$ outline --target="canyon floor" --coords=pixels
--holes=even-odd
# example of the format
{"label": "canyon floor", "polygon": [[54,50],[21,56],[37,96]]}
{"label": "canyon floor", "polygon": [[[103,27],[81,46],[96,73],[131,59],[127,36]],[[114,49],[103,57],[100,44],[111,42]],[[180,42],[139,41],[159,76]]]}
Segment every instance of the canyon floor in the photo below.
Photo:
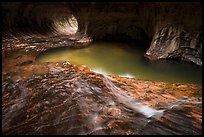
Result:
{"label": "canyon floor", "polygon": [[202,134],[202,86],[197,84],[179,83],[155,82],[154,81],[105,75],[95,72],[84,66],[79,66],[65,62],[49,62],[45,63],[34,60],[38,54],[46,50],[51,48],[67,46],[80,48],[86,47],[91,40],[88,38],[81,39],[80,34],[72,36],[36,37],[37,38],[25,37],[14,39],[3,39],[2,80],[2,128],[3,134],[61,134],[86,134],[90,135],[103,134],[136,135],[144,135],[148,134],[161,135],[193,135]]}

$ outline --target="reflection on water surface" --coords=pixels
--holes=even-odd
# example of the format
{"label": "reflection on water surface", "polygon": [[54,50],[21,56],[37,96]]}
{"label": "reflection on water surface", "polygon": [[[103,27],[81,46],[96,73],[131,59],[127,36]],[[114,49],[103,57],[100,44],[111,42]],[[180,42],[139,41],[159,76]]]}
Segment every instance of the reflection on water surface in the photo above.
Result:
{"label": "reflection on water surface", "polygon": [[125,77],[132,77],[150,80],[169,82],[181,82],[196,83],[201,84],[202,80],[202,67],[197,66],[193,64],[191,64],[184,62],[180,62],[172,60],[164,60],[150,61],[143,56],[146,50],[139,48],[143,45],[131,45],[123,43],[109,42],[95,42],[89,47],[81,49],[77,49],[63,48],[49,50],[42,54],[38,56],[37,60],[44,62],[49,62],[68,61],[74,64],[79,65],[87,65],[90,69],[107,74],[118,75]]}

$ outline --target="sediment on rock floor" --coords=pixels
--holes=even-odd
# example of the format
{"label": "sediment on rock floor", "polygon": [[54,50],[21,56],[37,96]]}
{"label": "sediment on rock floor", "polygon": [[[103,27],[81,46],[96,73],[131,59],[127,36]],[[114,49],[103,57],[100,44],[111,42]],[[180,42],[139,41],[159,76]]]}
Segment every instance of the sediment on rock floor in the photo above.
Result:
{"label": "sediment on rock floor", "polygon": [[[184,18],[181,22],[177,22],[178,17],[165,10],[168,3],[163,6],[155,3],[151,4],[141,4],[132,5],[126,3],[124,8],[120,3],[115,9],[113,5],[103,4],[99,5],[92,3],[91,8],[80,4],[71,4],[67,3],[55,4],[42,4],[36,3],[33,5],[30,3],[25,4],[17,3],[10,5],[5,2],[3,6],[4,28],[2,42],[2,131],[3,135],[30,135],[34,134],[43,135],[65,135],[69,134],[104,135],[108,134],[131,135],[193,135],[202,134],[202,86],[197,84],[181,83],[155,82],[155,81],[106,75],[94,72],[85,66],[77,66],[68,62],[40,62],[36,61],[36,56],[46,50],[59,47],[83,48],[88,46],[95,39],[99,39],[110,35],[114,37],[117,32],[122,34],[127,33],[128,38],[138,38],[142,39],[153,37],[152,43],[148,51],[148,56],[154,58],[166,57],[179,58],[191,60],[198,65],[203,65],[198,62],[202,59],[201,45],[200,24],[200,14],[196,14],[195,20],[183,27],[187,31],[178,30],[174,25],[178,24],[180,25],[191,17],[195,16],[195,13],[199,13],[200,7],[197,2],[194,8],[187,4],[186,8],[179,9],[183,5],[172,6],[171,9],[177,9],[181,14],[183,10],[189,13],[181,16]],[[70,20],[72,11],[74,12],[79,24],[79,30],[75,33],[71,34],[64,30],[62,26],[57,26],[63,21],[61,17],[65,16]],[[155,16],[156,12],[155,7],[163,14],[167,12],[169,19],[162,23],[161,28],[150,20],[154,19],[162,21],[162,15]],[[29,26],[29,19],[28,15],[32,15],[30,23],[33,28],[24,28],[23,25]],[[191,34],[192,24],[196,20],[198,25],[194,27],[195,31]],[[154,12],[145,12],[146,7],[152,8]],[[125,16],[123,11],[130,11],[129,15]],[[106,26],[112,22],[113,24],[107,30]],[[170,26],[164,27],[169,20],[171,24]],[[143,18],[137,22],[135,21],[144,14]],[[183,47],[181,43],[187,43],[187,47]],[[163,43],[165,47],[160,47],[159,43]],[[37,12],[42,12],[41,16],[38,16]],[[174,34],[178,38],[178,42],[174,38]],[[170,47],[167,45],[172,42],[174,43]],[[121,27],[121,20],[125,27]],[[144,32],[149,32],[147,37]],[[88,22],[91,16],[92,22]],[[52,24],[56,20],[60,22]],[[154,33],[154,27],[158,27]],[[195,10],[185,10],[189,8]],[[14,14],[20,18],[15,18]],[[102,21],[100,17],[105,17]],[[135,6],[140,9],[132,8]],[[102,15],[97,17],[95,14]],[[134,24],[128,24],[129,21]],[[191,39],[190,45],[188,40]],[[174,27],[170,27],[173,23]],[[65,19],[65,24],[68,24]],[[102,28],[96,26],[102,26]]]}
{"label": "sediment on rock floor", "polygon": [[[132,78],[125,78],[113,76],[107,76],[93,72],[88,68],[84,66],[78,66],[65,62],[44,63],[36,61],[35,58],[38,53],[38,48],[48,48],[41,46],[36,46],[35,51],[30,47],[34,46],[30,44],[23,44],[27,47],[28,51],[20,50],[11,53],[7,51],[3,61],[2,105],[2,126],[3,134],[201,134],[202,128],[202,87],[195,84],[157,82]],[[34,43],[46,46],[46,44]],[[183,128],[177,128],[178,126]]]}

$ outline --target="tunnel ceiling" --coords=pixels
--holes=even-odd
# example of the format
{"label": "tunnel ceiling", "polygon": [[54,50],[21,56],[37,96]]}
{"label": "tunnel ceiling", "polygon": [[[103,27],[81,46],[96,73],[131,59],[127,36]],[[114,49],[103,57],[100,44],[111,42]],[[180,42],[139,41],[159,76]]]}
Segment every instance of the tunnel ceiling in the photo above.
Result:
{"label": "tunnel ceiling", "polygon": [[65,2],[53,3],[41,3],[38,2],[34,3],[3,3],[3,8],[2,12],[3,18],[3,37],[19,35],[35,34],[44,35],[50,34],[55,35],[69,35],[78,32],[94,38],[95,40],[100,39],[105,39],[110,38],[115,40],[127,37],[133,40],[139,40],[149,42],[150,47],[146,53],[146,55],[149,59],[170,58],[179,58],[183,60],[194,62],[198,65],[202,65],[202,13],[202,7],[200,3],[196,2],[175,3],[165,2],[160,3],[156,2],[141,2],[103,3],[95,3],[91,2],[87,3],[74,3],[76,2],[69,3]]}

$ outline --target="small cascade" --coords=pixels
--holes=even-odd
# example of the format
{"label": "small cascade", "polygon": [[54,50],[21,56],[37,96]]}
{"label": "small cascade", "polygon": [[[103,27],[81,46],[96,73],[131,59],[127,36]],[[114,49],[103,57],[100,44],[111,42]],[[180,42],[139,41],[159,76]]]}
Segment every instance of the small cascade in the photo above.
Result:
{"label": "small cascade", "polygon": [[121,88],[118,87],[112,82],[110,77],[105,75],[103,75],[104,79],[104,82],[109,89],[110,90],[111,90],[118,99],[119,102],[138,112],[142,114],[148,118],[151,118],[152,116],[156,118],[160,118],[162,115],[164,110],[157,110],[150,107],[146,105],[144,105],[141,103],[140,103],[128,95],[124,92],[123,92]]}

